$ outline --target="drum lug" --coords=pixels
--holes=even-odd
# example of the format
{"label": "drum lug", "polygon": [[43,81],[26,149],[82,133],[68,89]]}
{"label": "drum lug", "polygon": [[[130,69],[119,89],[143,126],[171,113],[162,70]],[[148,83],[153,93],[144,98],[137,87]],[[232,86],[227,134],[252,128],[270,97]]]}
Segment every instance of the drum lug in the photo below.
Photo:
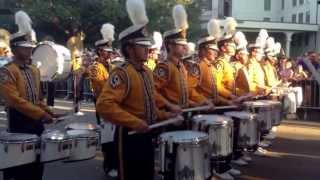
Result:
{"label": "drum lug", "polygon": [[62,150],[62,142],[59,142],[58,148],[58,152],[61,152]]}
{"label": "drum lug", "polygon": [[45,150],[46,148],[46,143],[42,143],[42,150]]}
{"label": "drum lug", "polygon": [[8,143],[5,142],[4,145],[4,149],[5,153],[8,153]]}
{"label": "drum lug", "polygon": [[25,143],[22,143],[21,148],[21,152],[24,153],[25,149]]}

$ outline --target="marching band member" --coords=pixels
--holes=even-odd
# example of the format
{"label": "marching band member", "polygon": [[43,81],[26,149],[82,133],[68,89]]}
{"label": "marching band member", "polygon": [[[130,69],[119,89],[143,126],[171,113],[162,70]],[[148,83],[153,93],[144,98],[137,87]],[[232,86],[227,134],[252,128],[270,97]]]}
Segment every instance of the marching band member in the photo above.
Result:
{"label": "marching band member", "polygon": [[[133,25],[120,33],[119,38],[121,45],[121,50],[127,61],[114,69],[111,73],[107,83],[106,82],[97,102],[97,110],[103,119],[107,120],[117,125],[116,134],[116,140],[118,151],[119,179],[124,180],[150,180],[154,178],[154,152],[152,139],[152,135],[149,131],[149,125],[159,120],[166,119],[175,116],[175,113],[169,113],[158,110],[155,103],[155,90],[152,71],[143,64],[147,61],[148,55],[148,48],[152,45],[148,36],[146,28],[148,21],[145,10],[145,5],[143,0],[127,0],[126,6],[128,13]],[[129,135],[128,132],[132,130],[138,132],[137,134]]]}
{"label": "marching band member", "polygon": [[83,41],[85,37],[84,33],[82,31],[78,31],[74,33],[74,35],[69,38],[67,42],[67,46],[71,53],[72,70],[73,82],[73,89],[74,111],[75,115],[83,115],[83,114],[80,110],[80,99],[82,98],[83,88],[83,80],[84,82],[83,74],[85,70],[82,66],[82,57],[83,45]]}
{"label": "marching band member", "polygon": [[236,95],[239,96],[247,96],[248,98],[252,97],[255,90],[253,85],[252,76],[250,76],[249,71],[250,73],[248,66],[248,56],[249,54],[247,50],[247,43],[248,45],[245,35],[240,31],[238,31],[235,35],[235,39],[237,46],[236,55],[235,53],[234,59],[233,66],[235,69],[235,79]]}
{"label": "marching band member", "polygon": [[189,106],[189,97],[187,81],[187,72],[184,66],[182,61],[182,57],[187,53],[187,38],[186,40],[188,26],[187,15],[183,6],[181,5],[176,5],[173,9],[173,17],[175,24],[175,30],[166,31],[164,34],[164,43],[168,54],[167,59],[163,62],[158,63],[154,71],[154,77],[155,81],[156,89],[158,93],[157,104],[160,108],[165,107],[178,110],[181,108],[185,108]]}
{"label": "marching band member", "polygon": [[[90,81],[94,98],[94,102],[96,106],[96,103],[98,98],[102,91],[104,85],[109,77],[109,73],[111,70],[111,59],[113,51],[112,44],[114,37],[114,25],[107,23],[102,26],[100,31],[102,35],[102,39],[95,42],[96,52],[98,56],[95,60],[93,64],[88,67],[88,74]],[[111,154],[115,154],[115,142],[102,143],[102,150],[104,157],[103,167],[105,171],[109,176],[113,177],[117,174],[115,170],[117,167],[116,157]],[[96,110],[97,123],[100,125],[101,121],[98,113]],[[108,125],[113,126],[112,124],[108,124]]]}
{"label": "marching band member", "polygon": [[153,71],[155,71],[154,70],[156,66],[159,61],[159,56],[160,58],[162,44],[163,40],[162,39],[162,35],[158,32],[154,32],[153,35],[153,44],[149,50],[149,56],[148,61],[144,64]]}
{"label": "marching band member", "polygon": [[[10,44],[13,54],[13,61],[0,69],[0,91],[2,98],[4,98],[8,110],[9,132],[16,133],[22,133],[35,134],[40,136],[44,130],[44,124],[48,123],[52,123],[54,115],[44,103],[41,99],[40,80],[40,71],[35,66],[31,65],[31,55],[32,51],[35,46],[35,43],[32,39],[32,30],[30,17],[24,11],[20,11],[15,14],[15,21],[19,28],[19,31],[11,36],[10,40]],[[44,167],[43,164],[38,162],[7,169],[4,172],[4,179],[7,180],[11,179],[18,180],[27,179],[38,180],[42,179]]]}
{"label": "marching band member", "polygon": [[210,98],[214,104],[219,104],[219,101],[223,98],[219,96],[217,91],[216,76],[215,74],[216,70],[213,64],[217,59],[219,52],[216,42],[219,37],[220,31],[220,26],[218,21],[214,19],[212,19],[207,23],[208,36],[199,39],[197,43],[199,50],[199,68],[200,72],[199,85],[197,86],[197,90],[207,98]]}
{"label": "marching band member", "polygon": [[249,64],[248,62],[249,72],[250,76],[252,76],[253,82],[255,89],[255,93],[260,95],[264,95],[268,93],[269,89],[268,88],[265,84],[265,75],[260,63],[259,62],[261,61],[263,52],[261,52],[265,45],[266,39],[268,38],[268,34],[266,30],[262,29],[259,33],[259,35],[257,38],[255,43],[249,44]]}
{"label": "marching band member", "polygon": [[237,24],[235,20],[231,17],[227,17],[225,24],[224,34],[218,41],[218,47],[220,51],[220,55],[216,61],[215,60],[214,65],[216,69],[216,74],[218,94],[224,98],[227,99],[226,103],[228,104],[232,104],[237,101],[237,96],[235,95],[234,86],[234,79],[233,68],[230,63],[230,60],[233,55],[234,57],[236,46],[233,37],[234,34],[236,29]]}

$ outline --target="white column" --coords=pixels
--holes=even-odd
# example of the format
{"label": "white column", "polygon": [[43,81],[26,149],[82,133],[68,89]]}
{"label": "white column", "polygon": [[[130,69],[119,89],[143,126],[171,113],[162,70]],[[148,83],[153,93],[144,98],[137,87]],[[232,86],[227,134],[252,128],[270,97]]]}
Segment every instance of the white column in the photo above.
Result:
{"label": "white column", "polygon": [[287,57],[290,57],[290,51],[291,47],[292,35],[295,33],[293,32],[285,32],[286,38],[286,47],[285,52]]}

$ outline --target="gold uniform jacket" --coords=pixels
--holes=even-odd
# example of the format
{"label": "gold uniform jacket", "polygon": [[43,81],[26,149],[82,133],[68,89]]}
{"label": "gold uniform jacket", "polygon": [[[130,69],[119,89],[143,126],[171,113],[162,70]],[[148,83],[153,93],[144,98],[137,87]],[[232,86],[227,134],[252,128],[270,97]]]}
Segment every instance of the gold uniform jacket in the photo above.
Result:
{"label": "gold uniform jacket", "polygon": [[265,86],[265,75],[260,63],[254,58],[250,56],[248,65],[249,73],[253,81],[253,83],[255,87],[255,91],[257,92],[259,91],[259,87],[262,88],[266,87]]}
{"label": "gold uniform jacket", "polygon": [[221,56],[213,63],[216,69],[216,74],[215,72],[216,78],[216,79],[218,94],[224,98],[225,98],[229,99],[232,94],[234,94],[234,70],[229,61],[225,58]]}
{"label": "gold uniform jacket", "polygon": [[249,75],[249,72],[247,67],[239,62],[234,62],[234,66],[236,67],[236,76],[235,80],[236,94],[237,96],[241,96],[251,92],[253,92],[255,91],[252,79],[252,76]]}
{"label": "gold uniform jacket", "polygon": [[109,76],[109,74],[105,66],[101,63],[96,61],[96,62],[89,66],[88,71],[89,76],[88,74],[90,80],[93,93],[95,97],[98,97],[101,92],[103,87],[107,80]]}
{"label": "gold uniform jacket", "polygon": [[[23,67],[26,68],[30,68],[32,76],[26,76],[27,78],[22,74],[23,72],[19,65],[14,62],[11,62],[0,69],[0,93],[6,104],[9,108],[13,108],[20,112],[26,116],[34,120],[39,120],[43,116],[45,112],[52,114],[52,113],[42,100],[40,88],[40,71],[36,67],[32,65]],[[30,83],[36,85],[29,89],[27,88],[26,83]],[[34,102],[28,101],[33,98]],[[32,94],[35,97],[28,97]],[[31,91],[32,93],[27,93]]]}
{"label": "gold uniform jacket", "polygon": [[102,118],[107,120],[117,125],[124,126],[128,128],[134,129],[139,126],[142,121],[146,121],[149,125],[153,123],[158,120],[162,120],[168,117],[168,113],[158,110],[155,104],[155,91],[153,77],[151,70],[144,66],[142,70],[136,70],[132,64],[128,63],[124,63],[112,71],[108,80],[104,85],[102,92],[98,98],[96,107],[97,111]]}
{"label": "gold uniform jacket", "polygon": [[158,93],[157,104],[160,108],[161,107],[165,104],[163,102],[167,101],[167,100],[172,103],[176,104],[182,107],[188,107],[189,101],[189,96],[187,80],[188,78],[187,72],[184,66],[180,61],[178,65],[176,65],[168,59],[167,61],[159,63],[157,65],[154,71],[155,86]]}
{"label": "gold uniform jacket", "polygon": [[265,81],[266,85],[270,87],[274,87],[278,85],[279,83],[277,72],[274,66],[268,61],[266,62],[261,63],[261,65],[264,71],[265,75]]}

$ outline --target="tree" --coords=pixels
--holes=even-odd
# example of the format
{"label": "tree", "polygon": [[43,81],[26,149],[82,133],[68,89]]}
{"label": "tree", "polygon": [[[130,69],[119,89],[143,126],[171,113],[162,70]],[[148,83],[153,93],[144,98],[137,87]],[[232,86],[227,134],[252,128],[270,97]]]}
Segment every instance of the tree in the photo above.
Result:
{"label": "tree", "polygon": [[[32,18],[39,40],[48,35],[54,37],[55,41],[63,44],[65,43],[73,28],[79,25],[86,35],[85,44],[92,45],[94,41],[101,38],[100,31],[101,24],[108,22],[114,24],[117,34],[131,25],[131,23],[125,10],[125,6],[126,0],[12,0],[12,6],[13,12],[19,9],[25,10]],[[163,32],[174,28],[172,17],[172,9],[175,4],[177,4],[176,0],[146,0],[147,13],[149,18],[150,23],[147,25],[151,33],[154,30]],[[189,32],[190,39],[196,39],[200,31],[200,23],[199,19],[200,11],[197,0],[189,4],[186,4],[186,8],[189,15],[189,23],[190,27]]]}

